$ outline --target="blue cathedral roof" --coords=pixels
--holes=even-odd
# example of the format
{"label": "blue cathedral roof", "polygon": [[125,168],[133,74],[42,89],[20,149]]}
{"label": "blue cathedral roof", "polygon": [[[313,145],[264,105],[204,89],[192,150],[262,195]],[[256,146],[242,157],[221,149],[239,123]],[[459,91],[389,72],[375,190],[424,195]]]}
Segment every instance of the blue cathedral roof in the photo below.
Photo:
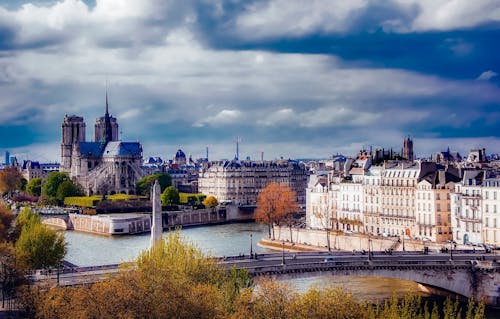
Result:
{"label": "blue cathedral roof", "polygon": [[97,142],[80,142],[79,146],[80,150],[80,154],[85,157],[100,157],[102,154],[102,149],[103,145],[101,143]]}
{"label": "blue cathedral roof", "polygon": [[130,142],[112,141],[105,144],[98,142],[81,142],[79,145],[80,150],[80,154],[84,157],[96,157],[131,156],[142,156],[142,147],[139,142]]}
{"label": "blue cathedral roof", "polygon": [[142,148],[139,142],[128,142],[112,141],[107,143],[102,156],[108,157],[109,156],[142,156]]}

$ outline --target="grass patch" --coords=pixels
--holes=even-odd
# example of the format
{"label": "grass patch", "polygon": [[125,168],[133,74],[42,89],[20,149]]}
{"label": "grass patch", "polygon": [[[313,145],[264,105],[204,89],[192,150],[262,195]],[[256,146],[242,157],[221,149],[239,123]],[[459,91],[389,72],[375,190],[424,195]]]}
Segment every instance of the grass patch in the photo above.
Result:
{"label": "grass patch", "polygon": [[201,204],[206,197],[206,195],[202,194],[183,193],[179,193],[180,201],[181,204]]}
{"label": "grass patch", "polygon": [[[64,204],[69,206],[88,207],[95,207],[98,203],[102,201],[102,195],[95,195],[91,196],[65,197]],[[114,202],[119,201],[123,201],[144,200],[148,198],[145,196],[131,195],[123,194],[115,194],[106,196],[106,200],[109,200]]]}

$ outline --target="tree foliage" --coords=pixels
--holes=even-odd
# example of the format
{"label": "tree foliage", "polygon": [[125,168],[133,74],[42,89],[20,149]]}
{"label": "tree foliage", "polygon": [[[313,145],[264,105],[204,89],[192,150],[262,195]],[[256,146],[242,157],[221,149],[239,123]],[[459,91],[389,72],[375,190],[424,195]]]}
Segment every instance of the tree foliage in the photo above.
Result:
{"label": "tree foliage", "polygon": [[[289,187],[283,184],[270,183],[259,193],[255,218],[258,223],[268,224],[269,237],[271,237],[271,226],[274,224],[278,225],[282,222],[291,218],[299,209],[296,193]],[[274,232],[272,237],[274,238]]]}
{"label": "tree foliage", "polygon": [[172,205],[179,204],[180,200],[180,197],[179,192],[176,188],[172,186],[167,186],[161,195],[161,199],[162,205]]}
{"label": "tree foliage", "polygon": [[0,171],[0,193],[6,193],[10,195],[15,191],[20,189],[21,185],[21,181],[23,177],[17,168],[13,166],[9,166]]}
{"label": "tree foliage", "polygon": [[151,187],[154,183],[155,180],[158,180],[162,192],[169,186],[171,186],[171,177],[169,174],[165,173],[157,173],[159,174],[155,174],[144,177],[139,180],[136,185],[136,190],[137,194],[143,195],[146,196],[150,196],[150,191]]}
{"label": "tree foliage", "polygon": [[16,255],[15,250],[11,243],[3,242],[0,241],[0,289],[2,296],[2,307],[5,307],[5,299],[9,298],[14,296],[16,288],[25,281],[25,272],[20,262],[18,262]]}
{"label": "tree foliage", "polygon": [[64,181],[58,186],[56,194],[56,199],[61,202],[63,202],[66,197],[69,197],[82,195],[77,185],[70,180],[66,180],[68,181]]}
{"label": "tree foliage", "polygon": [[20,258],[24,259],[30,269],[45,269],[53,267],[58,267],[61,263],[67,251],[67,246],[63,234],[58,233],[54,230],[47,227],[41,223],[39,218],[34,217],[34,214],[28,212],[24,218],[19,221],[22,226],[21,233],[17,242],[16,243],[16,252]]}
{"label": "tree foliage", "polygon": [[115,277],[107,281],[94,284],[89,287],[69,288],[55,288],[45,291],[32,288],[24,294],[23,303],[25,309],[33,309],[32,316],[39,318],[201,318],[228,318],[229,305],[233,304],[230,297],[236,298],[234,291],[239,295],[239,290],[247,283],[248,273],[236,271],[229,272],[221,268],[214,259],[208,258],[193,244],[182,238],[178,232],[171,232],[165,241],[161,241],[150,251],[145,251],[138,257],[136,269],[124,269]]}
{"label": "tree foliage", "polygon": [[10,236],[10,232],[12,227],[13,222],[15,218],[14,214],[5,206],[1,204],[0,205],[0,242],[8,240]]}
{"label": "tree foliage", "polygon": [[30,180],[26,186],[26,192],[30,195],[36,196],[40,196],[41,195],[42,183],[42,179],[40,178],[34,178]]}
{"label": "tree foliage", "polygon": [[42,186],[42,195],[49,198],[56,198],[57,196],[57,191],[59,187],[62,183],[66,181],[70,181],[70,178],[68,174],[63,172],[52,172],[48,174],[48,175]]}
{"label": "tree foliage", "polygon": [[216,197],[211,195],[204,199],[203,204],[207,207],[211,208],[215,207],[219,205],[219,203]]}

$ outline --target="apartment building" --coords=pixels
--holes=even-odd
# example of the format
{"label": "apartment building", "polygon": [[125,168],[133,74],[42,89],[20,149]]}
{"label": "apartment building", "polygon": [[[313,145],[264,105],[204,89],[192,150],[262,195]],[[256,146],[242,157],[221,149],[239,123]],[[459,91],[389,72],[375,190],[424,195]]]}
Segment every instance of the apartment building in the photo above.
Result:
{"label": "apartment building", "polygon": [[208,163],[206,166],[200,169],[198,184],[198,191],[208,196],[213,195],[221,202],[227,201],[239,205],[255,205],[257,201],[258,193],[270,183],[278,183],[287,185],[296,192],[298,203],[305,206],[307,182],[308,175],[304,165],[294,161],[234,161],[217,161]]}

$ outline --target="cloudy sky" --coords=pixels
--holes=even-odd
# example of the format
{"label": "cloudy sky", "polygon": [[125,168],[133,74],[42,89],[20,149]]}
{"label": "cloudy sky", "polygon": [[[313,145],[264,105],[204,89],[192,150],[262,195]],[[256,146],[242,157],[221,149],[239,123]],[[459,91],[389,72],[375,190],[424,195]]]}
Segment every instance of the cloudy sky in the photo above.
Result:
{"label": "cloudy sky", "polygon": [[241,136],[240,157],[258,158],[263,150],[266,159],[281,157],[322,158],[337,153],[352,154],[364,146],[401,148],[403,137],[413,136],[416,154],[423,156],[449,147],[466,154],[472,147],[486,147],[488,153],[500,152],[500,2],[496,0],[376,0],[309,0],[197,0],[58,0],[1,0],[0,8],[0,153],[8,150],[22,158],[58,161],[60,154],[60,126],[65,113],[85,116],[87,124],[87,140],[92,138],[95,118],[104,114],[106,81],[109,89],[110,111],[119,121],[122,140],[142,141],[145,156],[172,157],[178,147],[198,158],[205,155],[205,146],[209,144],[211,159],[234,157],[234,137]]}

